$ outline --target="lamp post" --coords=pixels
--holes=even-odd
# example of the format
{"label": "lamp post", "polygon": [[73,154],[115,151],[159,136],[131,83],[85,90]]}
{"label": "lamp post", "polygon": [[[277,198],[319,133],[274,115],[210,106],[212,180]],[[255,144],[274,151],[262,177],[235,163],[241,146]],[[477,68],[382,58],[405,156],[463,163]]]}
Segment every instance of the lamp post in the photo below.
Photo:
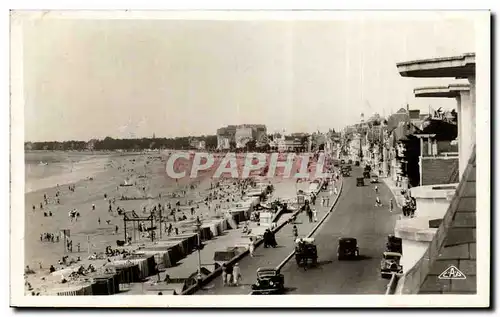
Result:
{"label": "lamp post", "polygon": [[197,279],[198,283],[200,283],[202,279],[201,270],[201,229],[202,223],[198,217],[196,219],[196,223],[195,223],[197,231],[197,241],[198,261],[198,270]]}

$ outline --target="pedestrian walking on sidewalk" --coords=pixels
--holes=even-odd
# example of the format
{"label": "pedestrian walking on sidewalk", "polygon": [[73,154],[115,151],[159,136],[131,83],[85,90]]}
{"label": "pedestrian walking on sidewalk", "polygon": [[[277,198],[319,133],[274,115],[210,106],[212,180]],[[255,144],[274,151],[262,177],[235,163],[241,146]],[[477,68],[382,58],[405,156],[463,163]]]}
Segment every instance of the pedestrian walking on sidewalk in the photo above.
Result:
{"label": "pedestrian walking on sidewalk", "polygon": [[254,257],[255,246],[254,243],[253,238],[250,238],[249,251],[250,256],[253,257]]}
{"label": "pedestrian walking on sidewalk", "polygon": [[233,269],[232,275],[233,277],[233,283],[235,286],[239,286],[239,283],[242,278],[241,271],[238,263],[236,263]]}
{"label": "pedestrian walking on sidewalk", "polygon": [[227,268],[225,262],[222,266],[222,276],[223,286],[226,286],[227,282],[227,274],[226,270]]}
{"label": "pedestrian walking on sidewalk", "polygon": [[309,208],[307,211],[307,215],[309,219],[309,222],[312,223],[313,221],[313,215],[312,208]]}
{"label": "pedestrian walking on sidewalk", "polygon": [[323,196],[321,200],[321,206],[324,207],[325,205],[325,197]]}
{"label": "pedestrian walking on sidewalk", "polygon": [[328,197],[326,197],[325,202],[325,207],[329,208],[327,207],[329,207],[330,198]]}
{"label": "pedestrian walking on sidewalk", "polygon": [[337,195],[338,195],[338,192],[337,187],[334,187],[334,194]]}
{"label": "pedestrian walking on sidewalk", "polygon": [[296,225],[294,225],[292,231],[294,239],[294,242],[298,237],[298,229]]}
{"label": "pedestrian walking on sidewalk", "polygon": [[226,276],[226,285],[231,286],[232,282],[233,267],[229,264],[227,265],[226,266],[226,270],[225,268]]}
{"label": "pedestrian walking on sidewalk", "polygon": [[394,202],[392,198],[391,198],[389,202],[389,210],[392,214],[394,206],[394,204],[393,206]]}
{"label": "pedestrian walking on sidewalk", "polygon": [[313,221],[316,222],[318,221],[317,216],[317,210],[315,209],[312,210],[313,214]]}

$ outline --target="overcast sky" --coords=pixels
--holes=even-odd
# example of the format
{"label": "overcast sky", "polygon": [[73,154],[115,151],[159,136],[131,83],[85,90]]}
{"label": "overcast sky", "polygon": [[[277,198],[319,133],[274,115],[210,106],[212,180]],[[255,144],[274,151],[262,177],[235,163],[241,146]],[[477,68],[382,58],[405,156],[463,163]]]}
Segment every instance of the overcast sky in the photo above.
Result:
{"label": "overcast sky", "polygon": [[454,55],[475,51],[474,25],[468,20],[414,21],[277,21],[72,20],[42,19],[24,28],[24,51],[25,139],[31,141],[103,138],[107,136],[118,137],[163,137],[215,134],[217,128],[230,124],[253,123],[266,124],[269,131],[284,129],[288,132],[308,132],[338,128],[358,121],[362,112],[367,116],[375,112],[387,115],[409,103],[411,108],[427,111],[428,106],[451,108],[455,106],[454,100],[430,99],[414,99],[412,92],[415,87],[451,83],[452,79],[414,79],[400,77],[395,63],[415,59]]}

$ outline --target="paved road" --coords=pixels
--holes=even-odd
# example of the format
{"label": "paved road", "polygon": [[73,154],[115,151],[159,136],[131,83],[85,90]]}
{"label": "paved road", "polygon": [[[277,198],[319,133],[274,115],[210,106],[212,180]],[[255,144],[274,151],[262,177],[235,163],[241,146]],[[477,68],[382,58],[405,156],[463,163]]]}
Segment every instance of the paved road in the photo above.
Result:
{"label": "paved road", "polygon": [[[293,260],[287,263],[282,269],[288,294],[380,294],[385,292],[388,281],[380,277],[379,266],[387,235],[394,232],[395,221],[399,217],[400,209],[391,214],[388,209],[388,201],[392,196],[388,187],[382,182],[378,184],[379,190],[379,196],[385,206],[381,207],[374,207],[376,194],[374,190],[374,186],[367,181],[364,187],[356,187],[356,177],[361,175],[361,168],[354,168],[351,178],[344,178],[344,185],[342,194],[338,201],[334,211],[317,232],[315,237],[318,248],[319,266],[306,271],[299,269]],[[360,250],[361,259],[356,261],[338,261],[336,252],[337,240],[340,236],[357,238]]]}
{"label": "paved road", "polygon": [[[275,267],[281,263],[293,250],[295,245],[292,233],[292,225],[285,225],[276,235],[277,243],[280,245],[276,248],[263,248],[262,245],[256,249],[254,258],[247,256],[242,259],[239,263],[243,277],[242,285],[238,287],[223,287],[221,277],[216,278],[214,282],[205,286],[202,290],[196,292],[196,295],[211,295],[234,294],[249,294],[251,291],[251,285],[256,281],[256,270],[260,267]],[[296,224],[298,228],[299,236],[305,236],[312,230],[317,223],[309,223],[306,213],[301,213],[297,218]],[[327,192],[320,192],[315,208],[318,210],[318,220],[321,220],[329,208],[320,206],[321,198],[330,194]],[[335,197],[331,197],[329,202],[333,203]]]}

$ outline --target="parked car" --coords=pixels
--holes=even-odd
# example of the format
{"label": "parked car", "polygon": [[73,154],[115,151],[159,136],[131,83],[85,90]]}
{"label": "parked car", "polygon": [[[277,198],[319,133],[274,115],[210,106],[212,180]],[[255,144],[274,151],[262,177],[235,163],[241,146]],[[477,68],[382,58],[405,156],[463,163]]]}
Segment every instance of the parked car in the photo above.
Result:
{"label": "parked car", "polygon": [[360,177],[356,178],[356,185],[357,187],[361,187],[364,186],[364,179],[363,177]]}
{"label": "parked car", "polygon": [[284,292],[284,275],[274,268],[257,268],[257,279],[256,283],[252,285],[252,294],[260,295],[261,294],[279,294]]}
{"label": "parked car", "polygon": [[401,253],[395,252],[384,252],[383,254],[383,258],[381,261],[380,267],[381,275],[382,278],[391,278],[392,274],[394,273],[398,274],[402,274],[403,272],[403,268],[401,264],[400,263],[402,255]]}
{"label": "parked car", "polygon": [[338,243],[337,254],[338,260],[350,259],[357,258],[359,255],[359,249],[356,238],[343,237],[339,239]]}

